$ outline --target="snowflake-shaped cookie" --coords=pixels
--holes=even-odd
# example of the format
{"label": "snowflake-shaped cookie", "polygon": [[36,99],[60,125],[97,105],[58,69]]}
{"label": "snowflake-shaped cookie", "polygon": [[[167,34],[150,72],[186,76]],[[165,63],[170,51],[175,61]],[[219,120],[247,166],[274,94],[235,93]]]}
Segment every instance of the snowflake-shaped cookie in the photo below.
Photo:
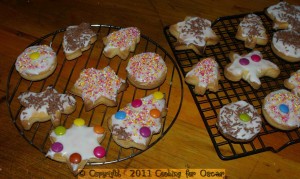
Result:
{"label": "snowflake-shaped cookie", "polygon": [[256,50],[244,55],[240,55],[236,53],[232,52],[229,55],[229,56],[231,63],[226,66],[225,69],[224,74],[226,78],[232,81],[239,81],[243,79],[249,83],[254,89],[258,89],[261,85],[260,77],[266,76],[274,78],[277,78],[280,73],[280,70],[277,65],[267,60],[265,60],[260,52]]}
{"label": "snowflake-shaped cookie", "polygon": [[79,78],[76,82],[70,92],[78,96],[82,97],[85,105],[85,110],[88,111],[92,109],[101,104],[109,106],[114,106],[118,103],[116,101],[117,93],[124,91],[127,87],[127,83],[121,78],[117,76],[113,69],[108,66],[101,70],[93,68],[84,69],[81,73]]}
{"label": "snowflake-shaped cookie", "polygon": [[73,174],[76,175],[83,169],[87,162],[105,162],[105,158],[106,152],[105,148],[100,145],[105,136],[105,129],[99,125],[97,125],[90,127],[85,126],[85,122],[82,118],[78,118],[74,120],[74,121],[72,126],[68,129],[62,126],[58,126],[51,132],[50,137],[52,144],[46,156],[54,160],[67,163]]}
{"label": "snowflake-shaped cookie", "polygon": [[48,86],[45,91],[39,93],[31,92],[25,92],[21,94],[18,98],[21,104],[25,109],[21,112],[20,117],[21,122],[24,129],[29,130],[33,124],[33,123],[38,122],[42,122],[47,121],[51,119],[54,126],[60,125],[61,114],[70,114],[75,110],[76,106],[76,101],[74,97],[70,95],[58,93],[52,86]]}

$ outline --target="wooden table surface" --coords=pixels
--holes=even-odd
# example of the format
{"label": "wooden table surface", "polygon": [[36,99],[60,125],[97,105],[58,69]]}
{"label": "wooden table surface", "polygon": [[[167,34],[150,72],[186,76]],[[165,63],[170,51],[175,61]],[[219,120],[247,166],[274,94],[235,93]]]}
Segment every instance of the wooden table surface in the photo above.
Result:
{"label": "wooden table surface", "polygon": [[[83,22],[88,22],[92,24],[108,24],[121,27],[136,26],[146,35],[162,46],[173,56],[172,52],[163,33],[163,27],[182,21],[186,15],[194,15],[206,18],[213,21],[219,17],[251,12],[260,11],[269,6],[278,2],[274,0],[267,0],[263,1],[257,0],[234,0],[230,1],[224,0],[213,1],[207,0],[196,1],[178,0],[150,0],[146,1],[134,0],[121,1],[117,0],[78,0],[74,1],[68,0],[51,1],[41,0],[14,0],[14,1],[0,1],[0,35],[1,39],[0,46],[0,103],[2,111],[0,117],[1,122],[0,129],[0,178],[69,178],[74,177],[66,165],[50,160],[24,140],[15,127],[10,117],[6,103],[6,87],[9,71],[16,58],[28,45],[37,39],[58,29]],[[221,160],[216,153],[187,85],[183,83],[184,95],[182,107],[176,122],[164,138],[147,151],[131,159],[116,163],[98,166],[87,166],[88,169],[115,168],[125,169],[138,168],[143,169],[154,168],[222,168],[226,169],[226,175],[230,178],[300,178],[300,144],[289,146],[279,153],[265,152],[233,160],[225,161]],[[300,5],[298,0],[291,0],[290,3]]]}

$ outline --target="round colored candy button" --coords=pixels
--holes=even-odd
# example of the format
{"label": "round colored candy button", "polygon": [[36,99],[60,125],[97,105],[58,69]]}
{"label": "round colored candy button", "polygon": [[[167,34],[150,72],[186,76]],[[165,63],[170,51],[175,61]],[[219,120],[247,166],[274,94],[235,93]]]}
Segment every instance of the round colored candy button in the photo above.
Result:
{"label": "round colored candy button", "polygon": [[240,64],[244,66],[248,65],[250,63],[248,59],[246,58],[241,58],[239,61]]}
{"label": "round colored candy button", "polygon": [[150,112],[150,116],[152,116],[154,118],[159,118],[160,116],[160,111],[157,109],[151,109]]}
{"label": "round colored candy button", "polygon": [[119,111],[115,114],[115,118],[118,119],[122,120],[126,118],[126,112],[122,111]]}
{"label": "round colored candy button", "polygon": [[93,152],[96,157],[98,158],[102,158],[106,155],[106,151],[105,151],[104,147],[100,146],[97,146],[94,150]]}
{"label": "round colored candy button", "polygon": [[284,113],[286,114],[289,113],[289,107],[288,106],[284,104],[280,104],[279,106],[279,110]]}
{"label": "round colored candy button", "polygon": [[51,150],[54,152],[59,152],[63,150],[63,144],[60,143],[60,142],[56,142],[51,145]]}
{"label": "round colored candy button", "polygon": [[73,123],[77,126],[83,126],[85,123],[84,119],[80,118],[76,118],[78,119],[75,119]]}
{"label": "round colored candy button", "polygon": [[80,154],[78,153],[74,153],[70,155],[69,160],[71,163],[76,164],[80,163],[82,159]]}
{"label": "round colored candy button", "polygon": [[100,125],[95,125],[94,128],[93,128],[95,133],[99,134],[103,134],[105,131],[105,129]]}
{"label": "round colored candy button", "polygon": [[244,113],[243,113],[239,115],[240,120],[245,121],[243,122],[247,122],[251,120],[250,116],[248,114]]}
{"label": "round colored candy button", "polygon": [[138,99],[134,100],[133,100],[131,104],[133,106],[131,107],[137,108],[141,106],[142,104],[142,100]]}
{"label": "round colored candy button", "polygon": [[35,60],[39,58],[40,54],[39,52],[34,52],[29,55],[29,56],[31,60]]}
{"label": "round colored candy button", "polygon": [[153,95],[154,99],[158,100],[163,99],[164,96],[163,93],[158,91],[159,92],[154,92]]}
{"label": "round colored candy button", "polygon": [[257,62],[259,62],[261,59],[262,58],[258,55],[255,54],[251,56],[252,61]]}
{"label": "round colored candy button", "polygon": [[142,127],[141,126],[139,133],[140,131],[140,135],[146,138],[147,136],[148,138],[151,134],[151,131],[149,127],[144,127],[146,126]]}
{"label": "round colored candy button", "polygon": [[66,128],[62,126],[59,126],[55,128],[54,131],[56,135],[64,135],[66,132]]}

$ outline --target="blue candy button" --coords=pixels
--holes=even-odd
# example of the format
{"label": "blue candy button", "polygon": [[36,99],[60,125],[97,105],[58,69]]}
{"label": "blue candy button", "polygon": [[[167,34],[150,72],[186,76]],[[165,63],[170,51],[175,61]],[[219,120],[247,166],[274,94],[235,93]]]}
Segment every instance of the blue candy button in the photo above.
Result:
{"label": "blue candy button", "polygon": [[288,106],[284,104],[280,104],[279,106],[279,110],[284,113],[289,113],[289,107]]}
{"label": "blue candy button", "polygon": [[115,114],[115,118],[118,119],[122,120],[126,118],[126,112],[122,111],[119,111]]}

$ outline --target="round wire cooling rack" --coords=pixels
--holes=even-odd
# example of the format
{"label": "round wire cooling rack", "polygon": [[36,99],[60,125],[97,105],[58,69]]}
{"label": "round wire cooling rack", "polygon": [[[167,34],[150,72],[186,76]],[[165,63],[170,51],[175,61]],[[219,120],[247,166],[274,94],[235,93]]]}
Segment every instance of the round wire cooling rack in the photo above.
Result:
{"label": "round wire cooling rack", "polygon": [[[75,112],[69,115],[62,115],[61,120],[61,124],[68,128],[72,125],[74,119],[79,118],[83,118],[88,126],[92,126],[96,124],[102,125],[106,130],[106,137],[100,144],[106,148],[106,162],[100,163],[89,163],[89,165],[98,165],[119,162],[131,158],[140,154],[150,148],[163,138],[175,122],[180,111],[183,99],[183,84],[179,69],[175,62],[165,49],[148,37],[142,34],[140,42],[133,53],[130,53],[129,58],[134,55],[144,52],[154,52],[160,55],[166,63],[168,70],[165,82],[160,86],[154,89],[148,90],[139,89],[130,84],[126,91],[120,93],[117,97],[118,103],[116,107],[108,107],[101,105],[88,112],[84,111],[84,105],[81,98],[76,96],[77,105]],[[104,46],[101,39],[112,32],[120,29],[121,27],[106,25],[91,25],[91,27],[97,34],[97,41],[92,45],[90,49],[84,52],[82,56],[70,61],[66,59],[62,47],[63,36],[65,29],[61,29],[47,35],[37,40],[28,46],[44,44],[48,44],[56,51],[58,64],[56,69],[50,77],[40,81],[29,81],[22,78],[16,70],[14,64],[11,68],[8,76],[6,100],[11,118],[16,128],[26,141],[41,152],[45,154],[51,145],[49,135],[54,128],[50,121],[44,122],[37,122],[32,126],[30,130],[24,130],[19,119],[19,115],[23,108],[17,99],[20,93],[27,91],[38,92],[43,91],[46,87],[51,85],[60,93],[68,93],[72,86],[79,76],[80,72],[84,69],[93,67],[97,69],[101,69],[109,65],[116,73],[121,78],[126,79],[126,72],[125,70],[128,60],[121,60],[118,56],[110,59],[102,54]],[[146,150],[140,150],[133,148],[126,149],[121,147],[114,142],[107,126],[107,119],[109,117],[134,99],[143,97],[151,94],[156,91],[160,91],[164,93],[166,98],[166,103],[168,110],[167,116],[162,119],[162,129],[160,133],[153,136],[149,145]]]}

